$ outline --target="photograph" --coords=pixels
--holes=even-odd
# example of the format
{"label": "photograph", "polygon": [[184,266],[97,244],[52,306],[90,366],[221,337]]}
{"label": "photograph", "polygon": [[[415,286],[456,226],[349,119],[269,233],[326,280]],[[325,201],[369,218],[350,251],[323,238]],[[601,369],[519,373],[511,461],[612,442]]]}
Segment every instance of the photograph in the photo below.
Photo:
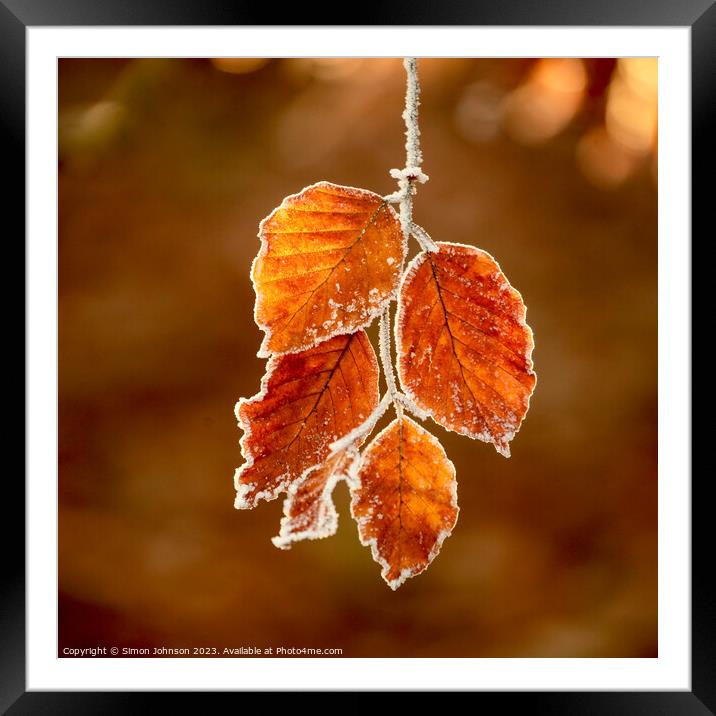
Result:
{"label": "photograph", "polygon": [[659,118],[662,59],[642,55],[593,57],[57,57],[57,659],[273,658],[352,659],[408,658],[657,659],[662,655],[659,626]]}
{"label": "photograph", "polygon": [[232,707],[244,693],[471,693],[482,707],[569,716],[715,715],[713,593],[703,480],[693,468],[693,242],[711,205],[716,0],[646,5],[637,1],[558,4],[386,5],[377,24],[364,24],[368,7],[355,7],[352,26],[302,7],[298,24],[263,24],[265,9],[238,3],[0,0],[0,119],[8,184],[3,204],[25,233],[25,480],[7,479],[3,533],[7,553],[0,599],[0,714],[136,714],[220,699]]}

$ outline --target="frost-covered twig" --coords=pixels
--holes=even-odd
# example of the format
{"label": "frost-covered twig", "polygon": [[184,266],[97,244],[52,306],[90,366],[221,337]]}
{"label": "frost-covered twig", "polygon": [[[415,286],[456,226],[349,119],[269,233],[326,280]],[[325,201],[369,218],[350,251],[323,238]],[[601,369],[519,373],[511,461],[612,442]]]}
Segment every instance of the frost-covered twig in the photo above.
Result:
{"label": "frost-covered twig", "polygon": [[420,226],[414,223],[412,225],[411,233],[417,240],[423,251],[434,253],[438,251],[438,248],[428,233]]}
{"label": "frost-covered twig", "polygon": [[397,400],[401,403],[401,405],[416,417],[421,420],[425,420],[429,417],[428,413],[420,408],[406,395],[402,393],[398,393],[396,396]]}
{"label": "frost-covered twig", "polygon": [[389,305],[381,315],[379,326],[379,351],[389,395],[395,407],[398,418],[402,418],[402,404],[398,399],[398,392],[395,381],[395,377],[392,358],[390,316],[390,307]]}
{"label": "frost-covered twig", "polygon": [[420,145],[419,114],[419,103],[420,88],[417,70],[417,58],[405,58],[403,63],[406,71],[407,81],[405,108],[402,116],[405,122],[406,130],[406,164],[403,169],[390,169],[390,175],[398,181],[398,191],[385,197],[386,201],[400,204],[399,212],[402,230],[407,243],[411,231],[412,223],[413,197],[416,191],[416,183],[426,183],[429,177],[422,172],[422,153]]}
{"label": "frost-covered twig", "polygon": [[[422,153],[420,145],[420,133],[418,121],[420,88],[417,71],[417,62],[415,58],[405,58],[403,62],[407,78],[405,105],[403,116],[406,128],[406,166],[401,169],[390,169],[390,175],[398,181],[398,191],[384,197],[385,202],[399,203],[399,214],[402,231],[406,244],[411,234],[415,237],[424,251],[437,251],[437,247],[424,229],[412,222],[413,198],[416,192],[416,184],[426,182],[429,178],[422,170]],[[402,418],[404,408],[420,419],[425,419],[428,415],[398,390],[395,380],[391,346],[390,303],[381,314],[379,332],[379,351],[388,390],[376,408],[363,423],[331,445],[332,454],[346,449],[371,433],[375,426],[390,404],[394,405],[397,417]]]}
{"label": "frost-covered twig", "polygon": [[[422,153],[420,145],[419,113],[420,91],[416,58],[405,58],[403,63],[406,73],[406,87],[405,108],[402,115],[406,128],[406,164],[403,169],[390,169],[390,175],[398,181],[398,191],[383,198],[388,202],[399,203],[399,214],[402,231],[406,245],[411,234],[415,236],[422,249],[426,251],[438,251],[436,246],[425,230],[413,223],[413,198],[416,192],[416,183],[426,183],[429,177],[422,172]],[[397,417],[401,420],[404,406],[417,415],[418,408],[397,390],[394,374],[390,336],[390,307],[387,306],[380,318],[380,353],[389,393],[395,407]]]}
{"label": "frost-covered twig", "polygon": [[422,154],[420,146],[420,133],[418,121],[418,113],[420,86],[417,71],[417,58],[405,58],[403,63],[407,74],[406,105],[403,116],[406,126],[406,166],[420,168],[422,164]]}

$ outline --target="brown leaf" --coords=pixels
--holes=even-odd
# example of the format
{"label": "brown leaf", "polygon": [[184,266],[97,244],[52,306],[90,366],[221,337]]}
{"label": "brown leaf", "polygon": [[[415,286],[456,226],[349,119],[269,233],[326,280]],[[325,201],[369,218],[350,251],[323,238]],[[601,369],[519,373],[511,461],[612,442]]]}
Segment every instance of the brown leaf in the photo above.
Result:
{"label": "brown leaf", "polygon": [[364,190],[320,182],[286,198],[260,225],[261,248],[253,264],[251,273],[256,293],[255,318],[257,324],[266,334],[258,355],[262,357],[307,349],[320,341],[336,335],[349,333],[366,326],[379,314],[396,290],[405,250],[400,224],[394,210],[377,194]]}
{"label": "brown leaf", "polygon": [[282,519],[279,535],[272,539],[273,544],[282,549],[289,549],[292,543],[306,539],[321,539],[335,534],[338,524],[338,515],[333,502],[332,493],[337,483],[343,479],[350,479],[350,472],[359,457],[355,445],[347,449],[331,455],[323,465],[312,470],[289,488],[287,497],[284,503],[284,515]]}
{"label": "brown leaf", "polygon": [[533,346],[532,332],[525,321],[526,310],[520,294],[511,286],[492,257],[480,249],[459,244],[439,243],[438,253],[421,253],[411,262],[399,295],[396,331],[399,355],[398,373],[403,388],[418,406],[428,412],[437,423],[450,430],[492,443],[501,454],[509,457],[509,442],[518,430],[527,411],[536,380],[531,357]]}
{"label": "brown leaf", "polygon": [[362,423],[378,404],[378,368],[375,353],[365,332],[361,330],[353,334],[334,337],[311,349],[299,353],[273,357],[269,360],[259,393],[252,398],[240,400],[235,411],[244,434],[241,440],[242,453],[247,461],[235,472],[236,508],[253,508],[260,499],[274,500],[279,493],[314,468],[321,465],[328,456],[330,444]]}
{"label": "brown leaf", "polygon": [[436,438],[409,418],[394,421],[373,440],[364,453],[355,482],[351,486],[351,511],[358,524],[361,543],[371,546],[373,557],[382,567],[382,576],[392,589],[396,589],[407,579],[424,571],[439,552],[443,541],[451,532],[456,523],[459,509],[457,505],[457,486],[454,467]]}

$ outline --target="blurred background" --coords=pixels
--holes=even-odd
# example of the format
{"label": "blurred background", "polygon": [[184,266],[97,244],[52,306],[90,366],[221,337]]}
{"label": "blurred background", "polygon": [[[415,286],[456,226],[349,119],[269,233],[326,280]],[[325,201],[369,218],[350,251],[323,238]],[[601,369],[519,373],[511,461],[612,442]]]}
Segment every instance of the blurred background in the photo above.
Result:
{"label": "blurred background", "polygon": [[530,411],[506,461],[492,449],[429,424],[457,468],[461,512],[457,527],[430,568],[394,593],[384,584],[349,515],[346,485],[335,490],[341,521],[336,537],[279,551],[269,541],[278,532],[282,499],[249,511],[234,511],[233,470],[242,462],[233,408],[237,398],[257,393],[265,362],[255,357],[262,336],[253,321],[250,264],[258,249],[257,225],[285,196],[321,179],[387,194],[396,188],[387,170],[404,165],[404,73],[400,59],[226,59],[64,59],[59,61],[59,646],[202,647],[338,647],[349,657],[648,657],[657,655],[657,67],[655,59],[427,59],[420,61],[424,169],[432,179],[418,190],[414,214],[435,240],[474,244],[493,254],[528,306],[538,383]]}

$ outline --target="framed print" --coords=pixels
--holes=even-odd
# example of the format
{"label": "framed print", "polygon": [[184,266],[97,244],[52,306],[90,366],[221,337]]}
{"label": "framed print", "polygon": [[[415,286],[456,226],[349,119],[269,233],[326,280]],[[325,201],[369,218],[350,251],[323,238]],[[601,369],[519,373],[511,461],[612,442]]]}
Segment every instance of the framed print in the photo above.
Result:
{"label": "framed print", "polygon": [[97,713],[141,709],[150,699],[229,691],[469,691],[551,713],[714,713],[712,624],[703,498],[691,471],[691,219],[705,213],[707,183],[691,180],[707,162],[714,91],[716,12],[710,3],[533,6],[385,7],[376,26],[361,6],[351,27],[287,15],[283,26],[264,24],[264,9],[214,4],[66,3],[0,1],[2,114],[7,164],[16,170],[5,196],[26,231],[26,485],[8,477],[8,505],[25,504],[26,551],[20,549],[21,524],[6,521],[8,562],[2,612],[2,707],[10,713]]}

